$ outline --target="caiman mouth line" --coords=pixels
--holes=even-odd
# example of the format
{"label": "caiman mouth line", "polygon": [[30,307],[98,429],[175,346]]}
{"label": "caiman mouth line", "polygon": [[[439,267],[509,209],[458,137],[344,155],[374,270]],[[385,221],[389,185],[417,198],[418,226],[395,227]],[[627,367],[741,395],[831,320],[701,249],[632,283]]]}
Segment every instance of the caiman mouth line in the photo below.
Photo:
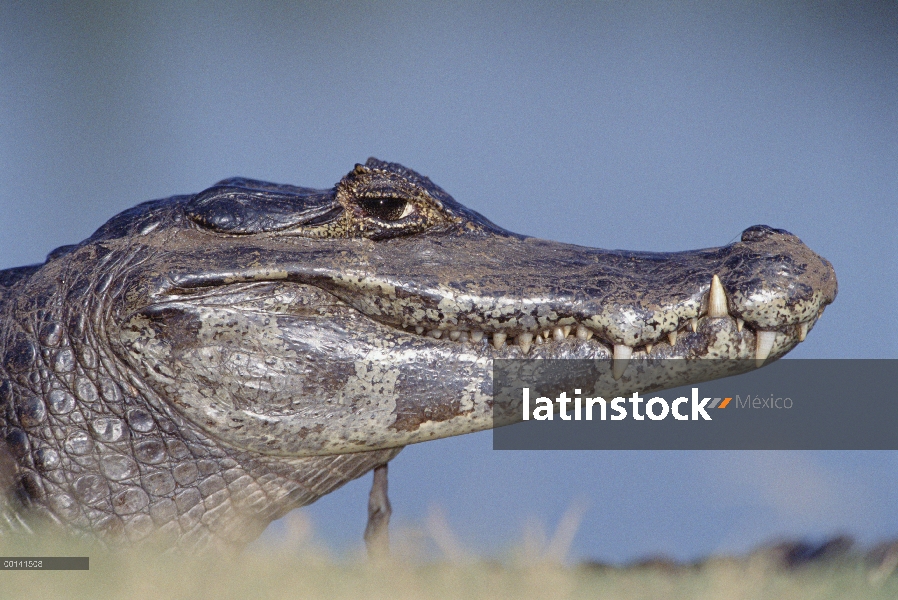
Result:
{"label": "caiman mouth line", "polygon": [[635,347],[627,345],[618,340],[596,338],[597,331],[573,317],[559,317],[552,326],[526,330],[457,329],[449,322],[429,329],[421,325],[406,325],[403,331],[440,340],[471,344],[475,347],[483,347],[488,344],[497,351],[506,350],[502,356],[494,353],[493,357],[512,358],[523,357],[538,358],[545,354],[540,347],[545,345],[551,347],[556,343],[571,342],[606,355],[617,360],[640,356],[656,358],[675,358],[678,341],[685,335],[698,334],[705,319],[728,319],[737,332],[754,344],[754,356],[760,367],[770,354],[778,334],[798,342],[804,341],[812,325],[823,312],[823,306],[812,320],[775,328],[764,329],[729,314],[727,306],[727,296],[719,279],[715,274],[702,303],[703,310],[699,316],[680,319],[674,327],[654,340]]}
{"label": "caiman mouth line", "polygon": [[[333,296],[335,302],[360,315],[383,326],[432,344],[461,344],[488,358],[555,358],[563,348],[565,356],[613,360],[613,373],[616,380],[622,376],[631,359],[709,358],[707,338],[725,332],[739,349],[738,353],[714,358],[753,358],[759,368],[772,354],[780,355],[806,339],[807,334],[824,310],[823,305],[808,319],[775,327],[764,327],[731,314],[727,294],[718,276],[713,275],[708,289],[699,293],[700,301],[680,307],[681,316],[675,309],[669,311],[675,317],[649,328],[644,321],[642,329],[651,329],[657,333],[656,337],[634,347],[609,336],[606,330],[593,326],[601,317],[581,318],[563,314],[535,319],[529,315],[518,314],[510,319],[519,322],[527,318],[539,322],[534,328],[462,328],[455,322],[395,323],[362,311]],[[187,285],[169,291],[166,295],[177,300],[213,298],[221,292],[209,279],[195,278]],[[285,272],[269,280],[240,283],[232,279],[224,285],[226,296],[236,290],[248,292],[257,287],[289,281],[294,278]],[[381,283],[360,278],[360,287],[368,289],[383,287]],[[634,310],[625,321],[635,323],[639,320]],[[482,312],[478,317],[485,323],[491,320]],[[532,313],[540,313],[538,302],[537,307]]]}

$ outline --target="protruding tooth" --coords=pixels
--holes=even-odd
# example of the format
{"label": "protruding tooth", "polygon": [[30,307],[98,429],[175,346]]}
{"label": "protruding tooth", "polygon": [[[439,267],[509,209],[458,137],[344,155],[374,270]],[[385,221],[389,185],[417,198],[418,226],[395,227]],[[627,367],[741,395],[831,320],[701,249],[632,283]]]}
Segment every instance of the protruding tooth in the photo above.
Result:
{"label": "protruding tooth", "polygon": [[761,366],[769,355],[774,343],[776,336],[776,331],[758,331],[756,335],[756,366]]}
{"label": "protruding tooth", "polygon": [[422,326],[416,326],[415,329],[416,333],[420,335],[424,333],[424,327]]}
{"label": "protruding tooth", "polygon": [[809,326],[808,322],[803,322],[798,324],[798,341],[803,342],[806,338]]}
{"label": "protruding tooth", "polygon": [[548,341],[552,339],[553,339],[553,337],[552,330],[551,330],[546,329],[542,334],[545,340]]}
{"label": "protruding tooth", "polygon": [[533,341],[533,337],[532,333],[527,332],[519,334],[516,338],[517,343],[520,347],[525,355],[528,353],[530,348]]}
{"label": "protruding tooth", "polygon": [[651,353],[651,352],[653,348],[653,344],[650,343],[645,345],[646,351],[646,353]]}
{"label": "protruding tooth", "polygon": [[693,332],[697,332],[698,323],[698,319],[696,318],[691,318],[690,321],[690,326]]}
{"label": "protruding tooth", "polygon": [[562,327],[565,338],[569,336],[572,329],[572,325],[566,325]]}
{"label": "protruding tooth", "polygon": [[441,337],[443,333],[442,330],[437,329],[433,329],[428,332],[428,335],[436,339],[442,338]]}
{"label": "protruding tooth", "polygon": [[544,337],[543,339],[542,335],[537,335],[534,340],[536,345],[542,345],[544,342]]}
{"label": "protruding tooth", "polygon": [[668,340],[671,346],[675,346],[677,342],[677,339],[678,335],[677,331],[673,331],[668,333]]}
{"label": "protruding tooth", "polygon": [[479,330],[472,330],[470,333],[470,337],[473,342],[478,343],[482,340],[484,336],[484,332]]}
{"label": "protruding tooth", "polygon": [[592,330],[588,330],[586,339],[589,340],[593,338],[594,333]]}
{"label": "protruding tooth", "polygon": [[463,342],[467,342],[469,339],[469,333],[466,331],[461,331],[459,337],[458,336],[458,341]]}
{"label": "protruding tooth", "polygon": [[507,333],[494,333],[492,336],[492,344],[497,351],[503,346],[507,337]]}
{"label": "protruding tooth", "polygon": [[577,338],[583,340],[587,340],[589,331],[586,327],[582,325],[578,325],[576,329],[576,333],[575,334]]}
{"label": "protruding tooth", "polygon": [[736,322],[737,330],[738,332],[742,332],[744,325],[744,320],[740,318],[736,318]]}
{"label": "protruding tooth", "polygon": [[630,358],[632,354],[633,348],[629,346],[622,344],[614,344],[614,352],[613,356],[615,360],[619,359],[623,359],[625,360]]}
{"label": "protruding tooth", "polygon": [[612,370],[612,374],[615,380],[620,379],[627,367],[629,358],[631,357],[633,348],[622,344],[615,344],[613,352]]}
{"label": "protruding tooth", "polygon": [[456,341],[459,339],[461,332],[457,330],[453,330],[449,332],[449,338],[454,341]]}
{"label": "protruding tooth", "polygon": [[553,339],[557,341],[561,341],[565,338],[565,334],[562,328],[563,327],[555,327],[553,330]]}
{"label": "protruding tooth", "polygon": [[723,287],[716,273],[712,278],[709,295],[707,316],[715,318],[728,316],[727,301],[726,295]]}

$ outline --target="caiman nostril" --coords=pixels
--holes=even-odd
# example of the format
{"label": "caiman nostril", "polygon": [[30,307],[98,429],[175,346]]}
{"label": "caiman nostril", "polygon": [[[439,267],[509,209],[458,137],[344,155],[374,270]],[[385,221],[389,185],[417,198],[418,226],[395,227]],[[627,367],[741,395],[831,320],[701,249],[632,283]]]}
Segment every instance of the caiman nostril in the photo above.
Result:
{"label": "caiman nostril", "polygon": [[782,229],[776,229],[766,225],[756,225],[744,230],[741,237],[741,241],[746,242],[756,242],[764,239],[773,234],[792,235],[790,232]]}

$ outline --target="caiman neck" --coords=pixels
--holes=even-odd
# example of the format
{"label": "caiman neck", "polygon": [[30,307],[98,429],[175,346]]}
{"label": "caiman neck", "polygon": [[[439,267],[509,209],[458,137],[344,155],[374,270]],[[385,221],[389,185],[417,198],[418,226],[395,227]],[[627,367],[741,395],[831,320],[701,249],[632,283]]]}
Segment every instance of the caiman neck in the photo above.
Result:
{"label": "caiman neck", "polygon": [[23,312],[21,296],[12,314],[25,315],[14,323],[6,322],[6,351],[0,370],[0,408],[5,414],[1,434],[10,460],[0,472],[0,482],[5,489],[0,506],[0,528],[25,531],[33,518],[48,520],[70,531],[96,534],[112,545],[158,538],[159,543],[190,550],[209,547],[238,548],[256,538],[268,524],[295,507],[307,504],[396,455],[399,449],[311,459],[286,459],[250,455],[213,439],[172,410],[115,357],[96,352],[98,331],[83,309]]}

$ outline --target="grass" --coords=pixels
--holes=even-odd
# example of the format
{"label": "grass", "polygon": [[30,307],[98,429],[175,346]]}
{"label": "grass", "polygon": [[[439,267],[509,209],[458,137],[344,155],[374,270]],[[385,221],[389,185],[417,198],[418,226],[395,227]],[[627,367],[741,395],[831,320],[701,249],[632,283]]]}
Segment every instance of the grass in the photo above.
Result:
{"label": "grass", "polygon": [[271,552],[246,555],[234,561],[190,559],[181,557],[151,558],[128,554],[91,554],[91,571],[3,572],[0,595],[7,598],[260,598],[338,598],[342,599],[461,598],[519,599],[524,598],[604,598],[625,600],[670,598],[771,599],[790,600],[809,599],[898,598],[898,582],[893,576],[874,585],[863,568],[849,565],[784,572],[763,565],[730,561],[712,561],[701,567],[671,571],[654,568],[604,569],[551,565],[514,566],[489,562],[413,564],[395,562],[342,564],[308,557]]}
{"label": "grass", "polygon": [[[660,561],[625,567],[586,564],[566,566],[545,550],[558,551],[558,536],[542,545],[542,555],[532,542],[521,543],[502,561],[480,559],[461,552],[451,534],[438,519],[426,527],[427,535],[403,536],[392,559],[370,562],[361,557],[338,560],[315,546],[308,527],[299,519],[289,526],[287,539],[275,544],[254,546],[237,557],[198,557],[104,550],[74,540],[52,540],[46,537],[8,538],[0,541],[0,554],[7,556],[90,556],[90,571],[0,571],[0,598],[213,598],[218,599],[243,598],[430,599],[468,598],[513,599],[541,598],[562,599],[599,598],[627,600],[646,599],[774,599],[781,600],[898,598],[898,575],[872,569],[858,556],[789,570],[778,567],[764,552],[740,558],[716,557],[697,565],[677,565]],[[448,548],[453,560],[426,560],[415,544],[428,535],[437,548]]]}

